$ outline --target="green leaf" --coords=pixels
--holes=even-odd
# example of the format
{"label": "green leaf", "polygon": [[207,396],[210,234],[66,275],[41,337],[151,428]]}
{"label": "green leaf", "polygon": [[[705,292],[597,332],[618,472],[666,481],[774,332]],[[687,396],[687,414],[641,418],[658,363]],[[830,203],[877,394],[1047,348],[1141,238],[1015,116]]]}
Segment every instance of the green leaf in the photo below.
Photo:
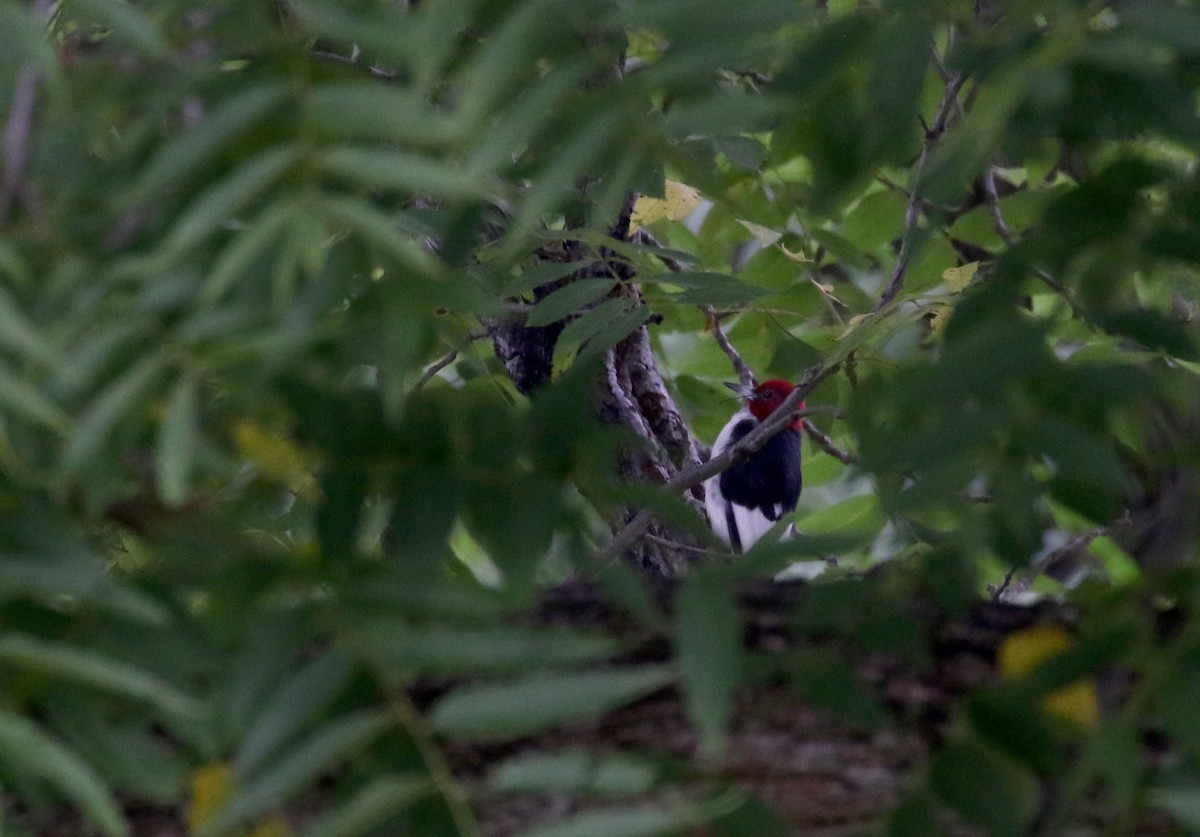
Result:
{"label": "green leaf", "polygon": [[141,176],[123,197],[126,204],[136,204],[160,198],[162,192],[189,178],[206,173],[208,163],[226,147],[284,102],[290,94],[290,86],[285,80],[274,80],[265,83],[251,84],[230,98],[217,104],[202,122],[189,128],[159,150]]}
{"label": "green leaf", "polygon": [[455,626],[419,626],[400,623],[378,623],[365,625],[353,631],[352,640],[386,668],[412,672],[454,673],[519,672],[534,667],[562,666],[603,659],[616,655],[622,646],[613,638],[570,631],[554,631],[502,626],[475,628]]}
{"label": "green leaf", "polygon": [[128,837],[130,829],[111,792],[90,765],[27,719],[0,708],[0,760],[5,763],[7,770],[19,774],[24,773],[43,778],[80,808],[82,813],[109,837]]}
{"label": "green leaf", "polygon": [[117,423],[129,411],[135,407],[135,403],[157,380],[166,368],[167,360],[165,352],[158,351],[144,357],[132,366],[120,377],[101,392],[84,414],[69,437],[61,461],[63,472],[73,474],[90,466],[99,450]]}
{"label": "green leaf", "polygon": [[481,122],[484,114],[491,110],[492,105],[507,92],[526,81],[521,69],[528,66],[548,28],[555,26],[556,13],[553,0],[532,0],[522,4],[506,8],[508,14],[495,28],[475,56],[464,77],[460,93],[461,108],[473,122]]}
{"label": "green leaf", "polygon": [[160,57],[170,51],[170,45],[156,26],[136,6],[111,0],[70,0],[66,7],[69,12],[81,11],[97,19],[110,28],[114,36],[140,51],[148,57]]}
{"label": "green leaf", "polygon": [[247,272],[256,259],[265,254],[270,246],[281,238],[295,215],[295,209],[290,200],[269,205],[261,211],[245,229],[240,231],[220,253],[199,293],[199,301],[205,305],[213,305],[223,296],[230,286]]}
{"label": "green leaf", "polygon": [[156,454],[158,485],[162,498],[167,505],[179,506],[188,499],[190,487],[189,480],[197,434],[198,417],[197,404],[199,383],[195,374],[187,374],[180,378],[172,389],[157,439]]}
{"label": "green leaf", "polygon": [[41,424],[60,434],[66,434],[70,427],[70,420],[63,410],[46,398],[42,391],[29,382],[26,378],[12,375],[5,366],[0,365],[0,403],[17,415],[21,415],[33,421]]}
{"label": "green leaf", "polygon": [[425,46],[411,38],[413,16],[407,13],[407,7],[380,6],[354,7],[347,8],[344,3],[325,0],[295,0],[289,4],[289,13],[299,25],[313,35],[321,35],[346,44],[353,44],[357,50],[368,51],[387,61],[411,61],[413,52],[421,53],[415,46]]}
{"label": "green leaf", "polygon": [[17,595],[55,599],[64,596],[125,618],[160,627],[165,626],[171,618],[169,610],[148,595],[123,585],[101,560],[70,540],[53,538],[46,532],[47,540],[41,553],[0,555],[0,592],[7,596]]}
{"label": "green leaf", "polygon": [[[31,281],[30,269],[26,262],[12,242],[0,240],[0,274],[5,274],[18,285],[28,285]],[[4,19],[0,14],[0,20]]]}
{"label": "green leaf", "polygon": [[0,287],[0,346],[6,347],[15,352],[48,365],[62,363],[61,355],[53,348],[49,342],[28,320],[22,313],[16,300],[8,291]]}
{"label": "green leaf", "polygon": [[941,814],[937,801],[927,789],[918,788],[907,796],[891,813],[887,837],[945,837],[947,831],[939,818]]}
{"label": "green leaf", "polygon": [[931,781],[938,794],[967,822],[978,826],[994,837],[1018,837],[1025,834],[1037,811],[1039,790],[1035,778],[991,750],[972,740],[949,745],[938,754],[931,767]]}
{"label": "green leaf", "polygon": [[1194,56],[1200,55],[1200,16],[1195,9],[1184,5],[1179,6],[1160,4],[1144,6],[1139,4],[1122,11],[1121,21],[1131,28],[1139,30],[1159,41],[1176,49],[1183,55]]}
{"label": "green leaf", "polygon": [[453,738],[503,739],[517,737],[570,722],[592,718],[664,688],[675,681],[675,673],[670,666],[653,665],[564,674],[537,676],[508,681],[471,685],[458,688],[436,703],[431,714],[431,723],[438,732]]}
{"label": "green leaf", "polygon": [[298,150],[291,147],[277,147],[268,150],[242,163],[228,175],[205,190],[185,209],[168,236],[164,245],[168,251],[180,251],[192,246],[223,225],[236,220],[236,213],[283,175],[299,158]]}
{"label": "green leaf", "polygon": [[226,833],[272,810],[298,792],[309,786],[324,773],[332,769],[337,761],[364,747],[396,723],[390,715],[372,710],[365,710],[326,722],[302,743],[282,755],[265,771],[239,791],[201,831],[197,837],[215,837]]}
{"label": "green leaf", "polygon": [[49,78],[58,93],[62,83],[62,68],[55,50],[46,36],[44,24],[34,18],[33,8],[14,3],[0,3],[0,52],[14,67],[26,61],[36,68],[43,78]]}
{"label": "green leaf", "polygon": [[302,832],[302,837],[356,837],[378,833],[377,829],[398,812],[431,793],[434,789],[429,776],[384,775],[373,779],[343,803],[318,818]]}
{"label": "green leaf", "polygon": [[573,362],[578,363],[597,356],[627,337],[647,322],[652,315],[649,309],[639,306],[626,311],[604,325],[587,339],[579,349]]}
{"label": "green leaf", "polygon": [[676,652],[688,714],[701,734],[703,747],[710,752],[720,752],[732,717],[736,693],[743,667],[743,655],[741,621],[732,587],[727,576],[710,567],[694,572],[685,581],[676,600]]}
{"label": "green leaf", "polygon": [[640,309],[632,308],[630,301],[626,299],[606,299],[566,325],[560,334],[554,350],[554,367],[556,371],[561,372],[569,368],[583,347],[605,328]]}
{"label": "green leaf", "polygon": [[355,669],[353,661],[341,651],[331,650],[315,659],[281,686],[265,703],[261,711],[247,729],[233,762],[241,776],[252,776],[262,765],[303,728],[321,716],[345,689]]}
{"label": "green leaf", "polygon": [[371,189],[394,189],[407,194],[441,198],[447,200],[479,200],[490,196],[486,180],[469,173],[459,166],[450,166],[433,159],[406,152],[346,147],[329,150],[321,158],[321,166],[328,174],[348,180]]}
{"label": "green leaf", "polygon": [[433,255],[423,249],[419,242],[404,232],[384,213],[361,201],[341,198],[326,198],[321,205],[321,209],[332,222],[346,226],[383,251],[400,265],[428,276],[437,276],[440,271],[440,266]]}
{"label": "green leaf", "polygon": [[660,769],[648,760],[624,754],[598,755],[581,749],[550,753],[534,752],[517,755],[505,761],[489,774],[489,790],[502,794],[558,794],[575,793],[626,796],[648,793],[656,783]]}
{"label": "green leaf", "polygon": [[1174,787],[1165,786],[1150,788],[1147,793],[1149,805],[1166,812],[1185,829],[1192,831],[1200,830],[1200,791],[1193,787]]}
{"label": "green leaf", "polygon": [[771,291],[724,274],[700,271],[688,271],[675,273],[650,275],[642,277],[643,281],[683,287],[685,290],[673,293],[670,298],[672,302],[691,305],[710,304],[724,306],[741,306],[770,295]]}
{"label": "green leaf", "polygon": [[106,703],[90,700],[85,696],[54,694],[45,708],[52,725],[90,764],[101,765],[106,779],[118,790],[159,804],[168,805],[175,803],[187,779],[189,757],[171,740],[141,718],[115,721]]}
{"label": "green leaf", "polygon": [[570,262],[541,262],[523,269],[515,276],[506,277],[502,280],[501,289],[505,295],[517,296],[531,291],[540,286],[556,281],[593,265],[593,261],[574,261]]}
{"label": "green leaf", "polygon": [[697,831],[703,823],[731,806],[722,799],[713,803],[696,805],[682,804],[616,808],[583,812],[551,824],[537,827],[521,833],[520,837],[651,837]]}
{"label": "green leaf", "polygon": [[878,728],[887,718],[877,698],[863,681],[857,670],[844,659],[832,654],[814,649],[798,653],[790,673],[792,680],[805,699],[820,707],[870,729]]}
{"label": "green leaf", "polygon": [[169,714],[184,716],[197,716],[204,710],[202,704],[145,670],[91,649],[17,633],[7,633],[0,637],[0,664],[35,672],[104,691],[108,693],[149,703]]}
{"label": "green leaf", "polygon": [[309,93],[305,102],[314,125],[325,134],[334,138],[381,139],[401,143],[422,145],[437,150],[460,143],[464,138],[462,120],[430,108],[425,96],[413,90],[385,87],[375,83],[331,83],[317,86]]}
{"label": "green leaf", "polygon": [[528,327],[545,326],[560,320],[608,294],[615,285],[615,280],[595,279],[577,279],[549,294],[535,305],[529,312],[526,322]]}

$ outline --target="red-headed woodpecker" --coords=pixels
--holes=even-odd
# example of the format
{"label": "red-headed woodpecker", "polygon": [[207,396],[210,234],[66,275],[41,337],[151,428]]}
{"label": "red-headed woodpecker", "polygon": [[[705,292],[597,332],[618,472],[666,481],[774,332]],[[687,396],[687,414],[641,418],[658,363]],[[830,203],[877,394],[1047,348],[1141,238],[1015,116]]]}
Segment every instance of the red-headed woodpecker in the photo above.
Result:
{"label": "red-headed woodpecker", "polygon": [[[714,532],[738,553],[747,550],[781,519],[795,510],[801,491],[800,434],[801,420],[795,419],[756,451],[705,482],[706,509]],[[725,384],[744,398],[746,402],[719,433],[711,454],[718,456],[747,435],[751,430],[773,413],[794,389],[794,384],[780,380],[769,380],[753,388],[737,384]]]}

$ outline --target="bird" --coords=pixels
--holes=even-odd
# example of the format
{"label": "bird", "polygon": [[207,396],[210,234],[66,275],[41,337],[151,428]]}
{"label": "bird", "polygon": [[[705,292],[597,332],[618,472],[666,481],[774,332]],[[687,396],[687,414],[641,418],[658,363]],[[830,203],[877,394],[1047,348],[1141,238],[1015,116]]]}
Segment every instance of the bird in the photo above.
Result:
{"label": "bird", "polygon": [[[710,524],[715,534],[736,552],[745,552],[781,519],[795,510],[802,488],[801,463],[801,419],[797,418],[772,437],[758,450],[705,481],[705,502]],[[720,432],[712,449],[712,456],[719,456],[743,438],[775,411],[794,389],[793,383],[773,378],[754,387],[728,382],[728,387],[746,400]]]}

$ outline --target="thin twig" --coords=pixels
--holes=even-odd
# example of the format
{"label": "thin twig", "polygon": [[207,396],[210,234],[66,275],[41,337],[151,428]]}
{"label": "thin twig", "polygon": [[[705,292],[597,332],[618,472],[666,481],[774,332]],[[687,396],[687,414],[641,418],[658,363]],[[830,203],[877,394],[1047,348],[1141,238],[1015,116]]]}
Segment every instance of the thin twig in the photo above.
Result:
{"label": "thin twig", "polygon": [[[668,490],[685,491],[726,470],[735,462],[743,459],[762,447],[770,438],[793,420],[800,404],[817,385],[836,370],[839,364],[812,366],[789,395],[770,416],[724,452],[699,465],[686,469],[664,484]],[[622,554],[631,546],[653,521],[653,514],[645,509],[636,514],[595,556],[599,562],[606,562]]]}
{"label": "thin twig", "polygon": [[986,199],[991,212],[995,229],[1000,238],[1009,246],[1013,245],[1014,237],[1004,217],[995,182],[995,169],[989,165],[983,180]]}
{"label": "thin twig", "polygon": [[645,540],[668,548],[695,553],[701,555],[728,558],[729,554],[728,551],[720,551],[708,549],[678,542],[647,532],[644,536]]}
{"label": "thin twig", "polygon": [[396,77],[396,71],[381,67],[361,64],[355,57],[344,56],[333,52],[321,50],[312,50],[311,54],[320,59],[337,63],[363,68],[369,71],[372,76],[382,79],[392,79]]}
{"label": "thin twig", "polygon": [[[1035,574],[1045,571],[1058,561],[1076,551],[1085,547],[1097,538],[1111,534],[1112,526],[1099,526],[1073,537],[1044,555],[1037,563],[1039,568]],[[988,587],[994,601],[1000,601],[1002,596],[1009,587],[1017,568],[1013,567],[1006,574],[1001,584],[997,587]],[[1121,526],[1123,521],[1119,521],[1115,526]]]}
{"label": "thin twig", "polygon": [[[27,161],[37,89],[40,79],[39,74],[29,62],[21,66],[14,86],[11,106],[3,137],[4,166],[0,176],[0,225],[4,224],[10,210],[16,203],[24,191],[24,178]],[[49,0],[36,0],[33,7],[33,15],[38,21],[48,22],[55,5]]]}
{"label": "thin twig", "polygon": [[857,456],[841,449],[833,442],[831,438],[820,430],[810,421],[804,419],[803,424],[806,433],[820,449],[847,465],[857,463]]}
{"label": "thin twig", "polygon": [[958,95],[966,79],[966,74],[956,71],[947,80],[943,97],[933,123],[928,127],[923,145],[912,174],[912,185],[905,213],[905,226],[897,259],[887,285],[871,311],[878,311],[894,301],[902,289],[906,272],[911,255],[912,242],[921,217],[922,200],[920,190],[920,182],[926,164],[933,150],[939,142],[946,129],[949,118],[956,105]]}
{"label": "thin twig", "polygon": [[[994,228],[1003,241],[1010,247],[1015,243],[1015,237],[1006,221],[995,184],[995,171],[990,165],[983,179],[985,197],[992,215]],[[1073,313],[1085,322],[1091,322],[1091,318],[1071,296],[1063,284],[1042,267],[1033,264],[1030,269],[1047,287],[1056,292],[1071,309]]]}
{"label": "thin twig", "polygon": [[14,89],[11,108],[3,139],[5,164],[0,180],[0,224],[4,223],[11,207],[15,205],[24,189],[23,182],[26,163],[28,156],[28,143],[39,77],[37,73],[30,65],[23,65],[19,71]]}
{"label": "thin twig", "polygon": [[1087,532],[1082,533],[1071,538],[1058,547],[1047,553],[1039,563],[1044,567],[1050,567],[1055,562],[1075,551],[1086,546],[1096,539],[1109,534],[1109,526],[1098,526]]}
{"label": "thin twig", "polygon": [[991,594],[993,602],[999,602],[1002,596],[1009,586],[1015,574],[1016,568],[1014,565],[1006,574],[1002,582],[998,587],[988,586],[989,591]]}
{"label": "thin twig", "polygon": [[[706,330],[711,332],[719,346],[729,358],[735,371],[743,385],[754,386],[756,382],[753,373],[730,342],[721,327],[714,307],[710,305],[699,306],[706,315]],[[635,242],[657,247],[661,246],[650,232],[639,230],[634,237]],[[684,272],[685,268],[680,262],[663,254],[656,254],[671,272]]]}
{"label": "thin twig", "polygon": [[754,374],[743,360],[722,329],[713,306],[701,306],[707,317],[706,330],[712,333],[715,340],[724,353],[728,356],[741,384],[753,387],[756,383]]}
{"label": "thin twig", "polygon": [[[662,249],[662,245],[657,240],[650,232],[644,229],[639,229],[630,239],[631,243],[654,247]],[[672,272],[686,272],[687,268],[678,260],[662,252],[653,254]]]}
{"label": "thin twig", "polygon": [[474,331],[467,335],[464,345],[451,351],[428,368],[412,389],[413,393],[419,391],[443,369],[457,359],[459,353],[470,343],[488,336],[487,331]]}

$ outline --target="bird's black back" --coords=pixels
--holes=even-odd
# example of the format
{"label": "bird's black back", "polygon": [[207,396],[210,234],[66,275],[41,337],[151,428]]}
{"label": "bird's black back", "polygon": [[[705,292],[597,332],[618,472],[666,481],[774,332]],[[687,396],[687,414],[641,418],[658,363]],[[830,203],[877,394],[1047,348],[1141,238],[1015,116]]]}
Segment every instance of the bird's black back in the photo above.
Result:
{"label": "bird's black back", "polygon": [[[789,428],[776,434],[746,459],[738,462],[722,473],[719,484],[722,495],[729,501],[753,509],[758,509],[770,520],[778,520],[782,514],[789,513],[795,509],[801,492],[800,431]],[[751,417],[738,422],[731,433],[730,444],[735,444],[748,434],[758,423]]]}

